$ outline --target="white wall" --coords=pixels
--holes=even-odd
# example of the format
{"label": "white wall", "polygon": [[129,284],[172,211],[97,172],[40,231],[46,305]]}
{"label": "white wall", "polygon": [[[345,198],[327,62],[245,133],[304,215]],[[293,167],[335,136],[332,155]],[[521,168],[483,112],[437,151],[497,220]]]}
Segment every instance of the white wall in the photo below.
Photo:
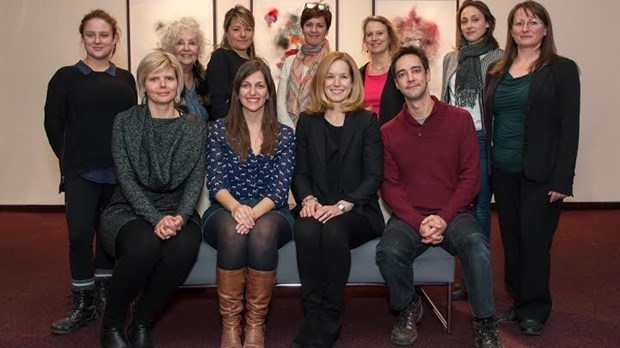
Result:
{"label": "white wall", "polygon": [[[1,24],[0,71],[0,205],[41,204],[62,204],[62,196],[56,193],[59,179],[57,162],[47,142],[43,127],[43,109],[47,83],[54,72],[61,66],[74,63],[83,56],[77,28],[83,14],[94,8],[102,7],[115,16],[126,34],[126,0],[0,0]],[[617,0],[592,0],[585,4],[569,6],[565,0],[540,0],[550,12],[553,20],[556,43],[561,54],[573,59],[580,65],[582,89],[581,112],[581,134],[574,202],[620,202],[620,67],[617,63],[620,55],[620,6]],[[350,53],[360,65],[366,60],[361,48],[361,20],[371,13],[372,0],[339,0],[340,7],[338,25],[339,49]],[[502,46],[505,42],[507,13],[517,1],[486,0],[498,21],[496,36]],[[217,0],[217,12],[221,19],[226,10],[238,3],[249,7],[250,0]],[[126,35],[124,36],[114,62],[121,67],[127,67]],[[434,72],[438,79],[442,72]]]}

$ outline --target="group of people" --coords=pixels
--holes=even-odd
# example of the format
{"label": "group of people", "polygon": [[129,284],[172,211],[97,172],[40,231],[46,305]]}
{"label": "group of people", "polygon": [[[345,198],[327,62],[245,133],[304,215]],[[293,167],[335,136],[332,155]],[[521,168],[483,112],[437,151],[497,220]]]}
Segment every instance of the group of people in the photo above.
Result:
{"label": "group of people", "polygon": [[[49,83],[45,111],[45,127],[51,147],[59,159],[69,235],[73,309],[49,328],[55,334],[69,334],[95,320],[98,313],[102,316],[101,347],[154,347],[150,329],[193,266],[202,239],[218,250],[216,268],[218,304],[222,320],[221,347],[265,347],[265,323],[276,275],[279,248],[295,238],[305,320],[290,347],[333,347],[343,326],[344,292],[351,265],[350,250],[378,237],[376,261],[389,289],[390,307],[399,313],[390,338],[395,345],[413,345],[424,310],[413,284],[413,261],[429,247],[441,247],[461,259],[464,292],[473,312],[474,347],[501,347],[497,323],[517,323],[524,335],[540,335],[551,310],[549,253],[565,196],[571,196],[578,142],[580,85],[577,64],[557,54],[550,16],[543,6],[533,1],[520,2],[509,12],[506,48],[502,51],[493,35],[496,19],[483,1],[465,0],[458,11],[456,49],[444,58],[441,96],[430,96],[430,62],[421,48],[400,47],[396,27],[383,16],[370,16],[363,21],[363,45],[370,59],[360,70],[348,53],[331,51],[326,37],[333,18],[328,4],[307,2],[300,18],[304,41],[299,51],[284,61],[277,90],[267,63],[256,55],[253,42],[254,16],[239,4],[225,14],[223,39],[205,68],[200,62],[207,44],[195,20],[186,17],[170,24],[162,35],[161,48],[144,56],[137,69],[137,85],[132,75],[110,62],[121,34],[115,19],[103,10],[93,10],[82,19],[79,30],[87,56],[74,65],[59,69]],[[504,282],[514,304],[505,313],[495,316],[490,249],[490,199],[494,191],[505,254]],[[195,208],[205,183],[212,204],[200,217]],[[379,192],[392,213],[386,224],[379,206]],[[289,210],[289,189],[297,205]],[[131,307],[131,317],[127,331],[124,326]]]}

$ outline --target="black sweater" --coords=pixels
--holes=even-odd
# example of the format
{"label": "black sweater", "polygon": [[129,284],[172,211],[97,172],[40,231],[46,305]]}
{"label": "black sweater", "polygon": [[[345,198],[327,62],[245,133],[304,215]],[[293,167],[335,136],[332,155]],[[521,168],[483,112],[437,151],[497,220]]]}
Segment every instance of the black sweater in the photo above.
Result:
{"label": "black sweater", "polygon": [[107,72],[91,72],[86,75],[75,66],[67,66],[58,70],[49,82],[45,107],[45,117],[44,124],[49,143],[60,162],[61,180],[61,190],[65,178],[79,175],[87,171],[98,168],[108,168],[114,166],[111,154],[111,143],[113,120],[118,113],[128,109],[136,104],[136,89],[134,77],[127,71],[116,67],[114,76]]}
{"label": "black sweater", "polygon": [[206,79],[210,96],[210,105],[209,114],[210,120],[216,120],[225,117],[228,113],[229,109],[229,105],[236,73],[241,66],[248,60],[241,57],[233,50],[220,47],[213,52],[206,70]]}

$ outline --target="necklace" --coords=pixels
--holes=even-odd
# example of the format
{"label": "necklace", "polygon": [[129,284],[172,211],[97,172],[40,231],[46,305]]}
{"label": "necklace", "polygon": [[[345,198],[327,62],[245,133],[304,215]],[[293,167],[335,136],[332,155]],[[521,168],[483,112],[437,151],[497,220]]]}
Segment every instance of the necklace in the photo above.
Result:
{"label": "necklace", "polygon": [[380,65],[378,66],[371,62],[371,66],[373,70],[378,71],[376,72],[383,71],[387,66],[387,64],[383,65]]}

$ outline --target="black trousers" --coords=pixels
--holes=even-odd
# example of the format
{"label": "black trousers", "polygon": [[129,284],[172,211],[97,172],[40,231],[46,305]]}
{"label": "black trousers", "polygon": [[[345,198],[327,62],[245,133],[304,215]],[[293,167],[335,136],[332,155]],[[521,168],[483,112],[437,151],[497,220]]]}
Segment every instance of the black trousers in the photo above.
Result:
{"label": "black trousers", "polygon": [[119,327],[123,325],[127,309],[138,293],[143,292],[136,304],[133,320],[135,324],[151,326],[157,316],[176,292],[191,270],[196,259],[201,239],[200,228],[197,224],[190,222],[172,238],[165,240],[159,239],[154,232],[154,227],[144,220],[138,219],[129,222],[122,227],[116,239],[116,248],[117,262],[110,285],[109,296],[103,319],[103,325],[108,327],[112,326]]}
{"label": "black trousers", "polygon": [[65,208],[69,239],[69,255],[72,280],[73,284],[78,286],[86,282],[91,283],[96,269],[111,272],[114,266],[114,259],[104,250],[97,234],[96,251],[93,256],[93,237],[99,224],[100,214],[108,203],[117,185],[95,183],[78,176],[68,179],[64,186],[65,194]]}
{"label": "black trousers", "polygon": [[515,311],[520,319],[534,319],[543,323],[547,320],[551,311],[552,303],[549,285],[550,273],[550,251],[554,234],[558,225],[562,204],[561,200],[550,203],[548,193],[551,188],[548,183],[540,183],[529,180],[521,173],[504,173],[494,168],[492,178],[505,257],[505,273],[504,278],[507,291],[513,300]]}
{"label": "black trousers", "polygon": [[337,330],[341,324],[341,318],[344,302],[344,292],[350,270],[351,262],[350,250],[359,246],[377,237],[368,220],[363,216],[353,212],[349,212],[331,219],[324,224],[313,218],[297,218],[295,226],[295,236],[298,268],[301,282],[303,302],[306,320],[313,321],[321,321],[332,327],[327,330]]}

